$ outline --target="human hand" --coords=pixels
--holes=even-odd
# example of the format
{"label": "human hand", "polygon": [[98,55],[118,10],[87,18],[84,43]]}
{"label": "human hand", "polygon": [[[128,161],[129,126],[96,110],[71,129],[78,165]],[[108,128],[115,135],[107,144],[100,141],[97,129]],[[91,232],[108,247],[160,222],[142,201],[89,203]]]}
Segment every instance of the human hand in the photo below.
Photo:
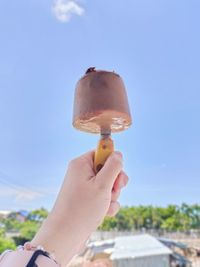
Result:
{"label": "human hand", "polygon": [[106,162],[102,169],[95,175],[93,168],[93,162],[94,152],[88,152],[70,162],[60,191],[53,208],[44,224],[36,236],[31,243],[43,245],[46,250],[50,251],[54,251],[59,262],[66,263],[69,258],[70,248],[72,256],[79,251],[88,238],[91,233],[96,230],[103,220],[106,215],[113,216],[118,212],[120,206],[117,200],[120,194],[121,188],[127,184],[128,178],[126,174],[122,171],[123,165],[122,154],[119,152],[113,152]]}

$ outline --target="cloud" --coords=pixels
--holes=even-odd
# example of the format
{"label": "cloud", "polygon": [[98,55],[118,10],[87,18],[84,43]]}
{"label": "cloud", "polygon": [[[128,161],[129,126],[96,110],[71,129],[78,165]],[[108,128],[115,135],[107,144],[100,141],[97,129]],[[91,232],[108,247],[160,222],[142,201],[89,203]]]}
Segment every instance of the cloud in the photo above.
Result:
{"label": "cloud", "polygon": [[53,196],[57,195],[58,191],[58,189],[56,189],[53,187],[48,187],[37,189],[31,188],[17,187],[12,187],[5,185],[0,185],[0,198],[4,198],[3,197],[12,199],[15,203],[23,203],[24,201],[29,202],[30,202],[37,199],[46,197],[47,196]]}
{"label": "cloud", "polygon": [[40,197],[41,197],[45,196],[41,193],[33,190],[17,190],[14,188],[10,188],[6,186],[1,186],[0,189],[0,196],[3,197],[11,197],[13,198],[15,202],[26,201],[31,201]]}
{"label": "cloud", "polygon": [[72,16],[75,15],[81,16],[83,15],[85,11],[83,7],[82,7],[74,0],[55,0],[54,4],[52,8],[52,10],[55,16],[59,21],[64,22],[69,22]]}
{"label": "cloud", "polygon": [[26,201],[30,201],[40,198],[38,197],[43,197],[44,195],[40,193],[32,191],[28,191],[30,192],[26,192],[16,193],[15,198],[15,202]]}

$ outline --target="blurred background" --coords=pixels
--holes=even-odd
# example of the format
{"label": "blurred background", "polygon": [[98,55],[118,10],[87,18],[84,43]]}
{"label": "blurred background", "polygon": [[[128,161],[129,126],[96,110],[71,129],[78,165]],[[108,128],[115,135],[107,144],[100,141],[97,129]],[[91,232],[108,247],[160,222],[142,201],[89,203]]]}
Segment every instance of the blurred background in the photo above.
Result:
{"label": "blurred background", "polygon": [[[183,1],[130,0],[124,1],[54,0],[22,0],[12,2],[1,0],[0,5],[0,208],[3,220],[2,227],[12,231],[12,220],[4,222],[9,213],[30,225],[33,220],[41,221],[52,207],[62,182],[69,160],[96,147],[98,136],[76,131],[72,126],[72,114],[74,91],[77,81],[89,67],[114,71],[121,75],[126,85],[133,121],[132,127],[123,133],[112,135],[117,149],[123,152],[126,172],[129,176],[129,184],[121,195],[123,222],[128,218],[129,226],[119,227],[119,218],[105,229],[129,230],[133,228],[146,229],[188,230],[200,228],[200,137],[200,107],[199,103],[200,93],[200,48],[200,4],[199,0]],[[139,222],[134,221],[133,217],[144,218]]]}

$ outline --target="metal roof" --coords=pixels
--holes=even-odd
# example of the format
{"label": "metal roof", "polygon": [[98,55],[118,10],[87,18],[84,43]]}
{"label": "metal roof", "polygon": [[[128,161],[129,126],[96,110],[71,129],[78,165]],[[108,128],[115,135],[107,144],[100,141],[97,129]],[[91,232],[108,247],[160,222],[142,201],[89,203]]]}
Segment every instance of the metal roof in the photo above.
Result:
{"label": "metal roof", "polygon": [[112,260],[116,259],[131,258],[136,258],[149,256],[160,255],[167,255],[172,254],[172,251],[160,242],[155,238],[149,235],[145,234],[145,235],[128,236],[120,237],[116,238],[116,240],[113,253],[112,252],[111,258]]}
{"label": "metal roof", "polygon": [[160,238],[157,238],[160,242],[169,247],[172,246],[179,247],[177,248],[183,249],[187,249],[188,247],[186,244],[173,240],[167,238],[163,238],[164,237]]}
{"label": "metal roof", "polygon": [[113,251],[114,246],[115,242],[115,240],[113,239],[107,239],[109,240],[105,240],[92,242],[89,244],[88,245],[88,249],[89,247],[94,254],[102,253],[102,252],[107,254],[111,254]]}

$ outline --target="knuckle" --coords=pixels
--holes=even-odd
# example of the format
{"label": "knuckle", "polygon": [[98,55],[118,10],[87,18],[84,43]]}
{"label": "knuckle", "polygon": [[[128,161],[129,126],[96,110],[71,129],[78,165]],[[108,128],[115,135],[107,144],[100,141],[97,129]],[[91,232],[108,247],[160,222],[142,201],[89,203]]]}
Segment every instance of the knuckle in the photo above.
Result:
{"label": "knuckle", "polygon": [[116,151],[114,152],[116,156],[117,154],[122,160],[123,156],[122,153],[119,151]]}
{"label": "knuckle", "polygon": [[119,156],[115,155],[113,157],[113,163],[118,166],[122,168],[123,165],[122,160]]}
{"label": "knuckle", "polygon": [[120,190],[116,190],[118,191],[113,191],[112,194],[112,198],[113,200],[117,200],[119,198],[120,194]]}
{"label": "knuckle", "polygon": [[101,182],[97,182],[96,185],[97,191],[101,192],[104,191],[102,192],[106,191],[107,187],[105,183]]}
{"label": "knuckle", "polygon": [[124,178],[125,183],[127,183],[129,179],[129,178],[125,173]]}
{"label": "knuckle", "polygon": [[120,178],[125,184],[125,186],[128,182],[129,178],[127,174],[123,171],[122,170],[120,174]]}
{"label": "knuckle", "polygon": [[69,163],[69,166],[73,168],[81,168],[82,165],[83,167],[83,162],[78,158],[74,158],[76,159],[72,159]]}
{"label": "knuckle", "polygon": [[72,166],[76,165],[77,161],[76,159],[72,159],[69,163],[69,166],[73,167]]}

